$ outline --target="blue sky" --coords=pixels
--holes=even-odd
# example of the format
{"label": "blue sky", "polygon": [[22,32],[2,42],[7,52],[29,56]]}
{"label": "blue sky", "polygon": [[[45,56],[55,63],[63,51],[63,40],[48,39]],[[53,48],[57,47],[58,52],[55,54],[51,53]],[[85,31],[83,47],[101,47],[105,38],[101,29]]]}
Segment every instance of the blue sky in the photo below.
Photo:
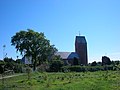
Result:
{"label": "blue sky", "polygon": [[120,0],[0,0],[0,52],[0,59],[4,58],[3,57],[3,47],[4,43],[6,45],[5,52],[6,52],[8,57],[11,57],[15,59],[18,54],[20,53],[16,53],[16,50],[13,45],[12,47],[10,41],[11,41],[11,37],[17,32],[21,30],[32,29],[38,32],[44,32],[46,37],[51,41],[51,44],[53,44],[57,47],[59,51],[74,51],[75,36],[80,34],[79,33],[79,32],[86,37],[88,44],[88,54],[89,62],[95,61],[101,61],[102,56],[105,55],[109,56],[112,60],[120,60],[120,40],[119,42],[120,36]]}

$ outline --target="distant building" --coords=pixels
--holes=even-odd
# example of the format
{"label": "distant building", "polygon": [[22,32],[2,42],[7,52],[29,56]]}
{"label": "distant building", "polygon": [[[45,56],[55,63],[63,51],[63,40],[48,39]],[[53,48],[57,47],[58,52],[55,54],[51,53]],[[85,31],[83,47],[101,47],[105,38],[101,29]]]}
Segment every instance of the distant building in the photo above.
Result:
{"label": "distant building", "polygon": [[79,55],[75,52],[58,52],[54,55],[56,55],[60,56],[63,60],[65,65],[77,65],[81,62],[77,61],[79,60]]}
{"label": "distant building", "polygon": [[27,58],[29,57],[23,57],[21,61],[22,63],[27,64],[32,64],[32,57]]}
{"label": "distant building", "polygon": [[56,55],[59,55],[63,60],[65,64],[72,65],[82,65],[80,64],[84,65],[87,65],[88,64],[87,49],[87,42],[85,38],[85,36],[76,36],[75,43],[75,52],[57,52]]}
{"label": "distant building", "polygon": [[110,65],[111,63],[111,61],[109,57],[105,56],[103,56],[102,59],[102,65]]}

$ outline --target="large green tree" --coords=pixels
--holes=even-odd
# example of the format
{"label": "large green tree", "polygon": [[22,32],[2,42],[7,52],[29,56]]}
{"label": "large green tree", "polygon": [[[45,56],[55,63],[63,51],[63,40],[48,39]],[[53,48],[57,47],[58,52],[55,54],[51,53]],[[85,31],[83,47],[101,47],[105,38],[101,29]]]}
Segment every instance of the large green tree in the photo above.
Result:
{"label": "large green tree", "polygon": [[45,35],[43,34],[45,33],[39,33],[34,31],[30,29],[27,29],[27,31],[22,31],[18,32],[12,37],[11,42],[14,47],[15,45],[15,47],[17,50],[18,51],[23,55],[27,57],[31,57],[30,56],[32,57],[33,69],[34,71],[36,68],[37,63],[41,64],[43,62],[48,59],[50,59],[56,50],[58,50],[53,46],[55,45],[50,45],[50,41],[46,39]]}

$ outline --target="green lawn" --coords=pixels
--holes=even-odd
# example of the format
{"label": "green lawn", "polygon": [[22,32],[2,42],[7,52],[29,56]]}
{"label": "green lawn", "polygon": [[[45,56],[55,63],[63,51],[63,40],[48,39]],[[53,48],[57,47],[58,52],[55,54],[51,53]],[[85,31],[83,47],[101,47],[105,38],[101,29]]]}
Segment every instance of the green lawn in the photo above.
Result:
{"label": "green lawn", "polygon": [[97,72],[88,72],[82,73],[84,72],[75,73],[77,72],[67,73],[40,73],[36,72],[31,74],[31,79],[29,80],[27,80],[27,75],[18,76],[5,79],[4,82],[5,83],[3,87],[2,85],[2,81],[0,79],[0,90],[120,90],[120,71],[99,71]]}

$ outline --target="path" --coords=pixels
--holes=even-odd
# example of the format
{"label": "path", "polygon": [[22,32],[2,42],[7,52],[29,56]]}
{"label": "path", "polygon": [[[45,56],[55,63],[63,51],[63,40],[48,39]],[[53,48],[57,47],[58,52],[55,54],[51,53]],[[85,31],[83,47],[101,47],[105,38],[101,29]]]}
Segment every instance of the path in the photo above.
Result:
{"label": "path", "polygon": [[[14,74],[16,75],[5,76],[2,78],[9,78],[22,75],[24,74]],[[2,79],[1,75],[0,77],[0,81]]]}

